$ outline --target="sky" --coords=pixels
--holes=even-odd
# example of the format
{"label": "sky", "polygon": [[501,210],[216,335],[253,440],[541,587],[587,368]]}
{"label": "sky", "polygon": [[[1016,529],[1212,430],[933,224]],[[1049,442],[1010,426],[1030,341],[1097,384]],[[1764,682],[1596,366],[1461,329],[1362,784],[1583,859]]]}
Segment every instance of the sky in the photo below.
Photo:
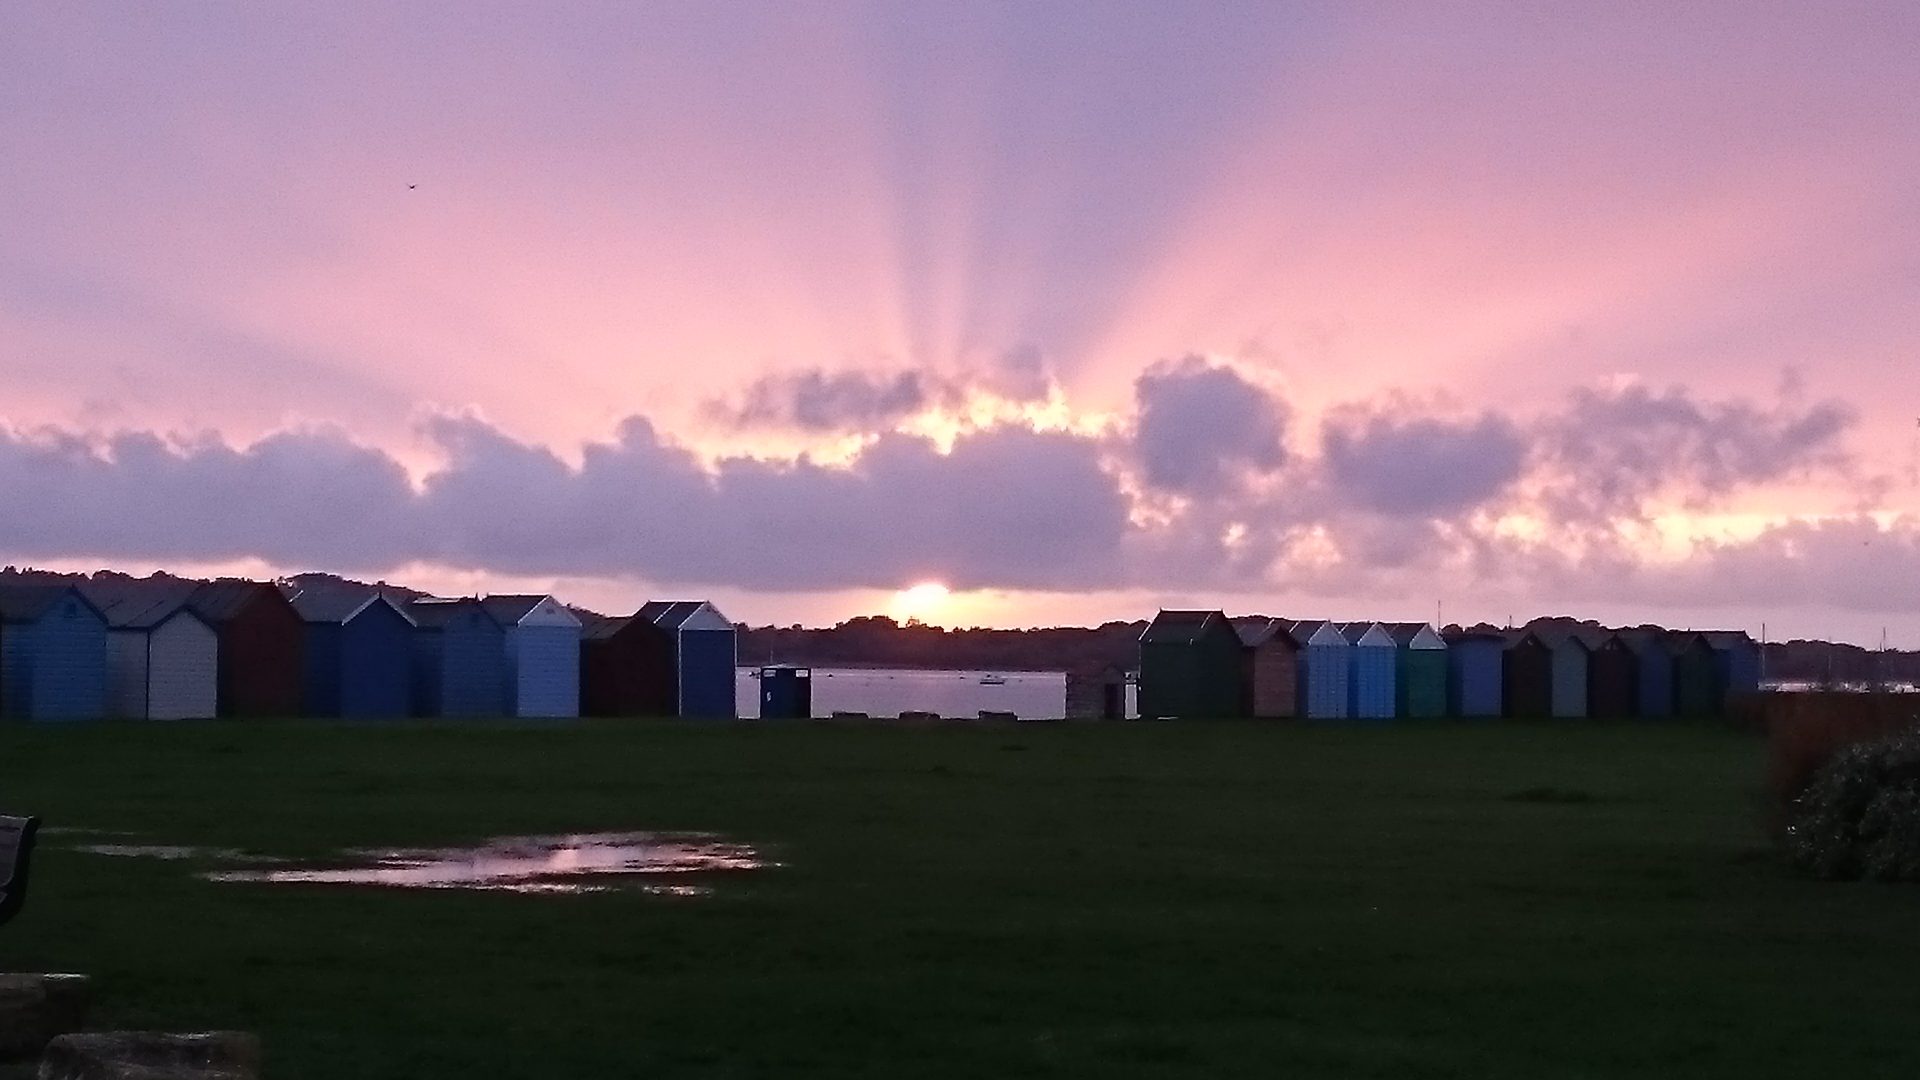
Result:
{"label": "sky", "polygon": [[611,612],[657,597],[712,596],[736,621],[821,624],[872,612],[956,625],[1080,625],[1190,605],[1288,616],[1505,622],[1547,613],[1920,647],[1920,64],[1920,9],[1909,3],[1312,4],[1014,3],[107,4],[0,2],[0,559],[16,565],[268,575],[319,569],[457,593],[535,589]]}

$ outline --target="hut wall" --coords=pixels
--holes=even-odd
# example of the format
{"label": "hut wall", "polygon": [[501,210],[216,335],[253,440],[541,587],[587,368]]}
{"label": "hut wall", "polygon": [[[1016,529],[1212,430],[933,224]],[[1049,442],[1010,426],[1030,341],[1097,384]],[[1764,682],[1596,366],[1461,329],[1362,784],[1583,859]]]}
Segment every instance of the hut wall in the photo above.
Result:
{"label": "hut wall", "polygon": [[8,626],[6,636],[16,638],[25,662],[27,684],[8,697],[25,708],[11,714],[35,720],[99,719],[107,714],[107,626],[101,614],[71,592],[52,606],[35,623]]}
{"label": "hut wall", "polygon": [[1349,715],[1359,719],[1390,719],[1395,715],[1397,650],[1391,643],[1382,645],[1355,644],[1351,651],[1351,661]]}
{"label": "hut wall", "polygon": [[402,717],[408,714],[413,624],[386,602],[376,601],[346,623],[338,626],[335,677],[337,714],[345,717],[372,718]]}
{"label": "hut wall", "polygon": [[107,698],[109,716],[122,719],[145,719],[148,715],[148,634],[144,629],[110,630],[107,646],[107,669],[108,675]]}
{"label": "hut wall", "polygon": [[1526,718],[1544,718],[1552,714],[1553,686],[1553,669],[1551,651],[1537,639],[1526,638],[1507,647],[1503,653],[1503,698],[1505,716]]}
{"label": "hut wall", "polygon": [[1448,669],[1448,649],[1417,649],[1408,647],[1398,650],[1398,668],[1396,672],[1396,713],[1401,716],[1415,718],[1443,717],[1447,711]]}
{"label": "hut wall", "polygon": [[1551,713],[1556,718],[1580,718],[1588,715],[1589,651],[1583,646],[1570,641],[1551,650]]}
{"label": "hut wall", "polygon": [[523,624],[507,628],[505,646],[510,673],[507,709],[513,715],[524,717],[570,717],[579,715],[579,630],[577,626]]}
{"label": "hut wall", "polygon": [[255,599],[246,604],[220,627],[219,686],[220,715],[242,717],[297,716],[304,706],[305,672],[303,657],[305,625],[291,604],[272,586],[261,586]]}
{"label": "hut wall", "polygon": [[340,713],[341,685],[341,652],[342,624],[330,622],[310,622],[306,624],[306,635],[302,655],[304,672],[302,712],[317,717],[338,717]]}
{"label": "hut wall", "polygon": [[1259,718],[1289,718],[1296,715],[1298,692],[1299,664],[1298,651],[1278,636],[1244,651],[1248,692],[1245,714]]}
{"label": "hut wall", "polygon": [[679,713],[682,717],[732,719],[737,715],[736,679],[737,656],[735,630],[682,630],[678,636]]}
{"label": "hut wall", "polygon": [[676,714],[678,694],[673,635],[646,619],[637,617],[630,619],[615,633],[581,642],[581,689],[583,713],[594,716],[663,717]]}
{"label": "hut wall", "polygon": [[1487,638],[1464,638],[1450,643],[1446,653],[1448,668],[1448,710],[1451,715],[1465,717],[1496,717],[1502,714],[1502,679],[1503,643]]}
{"label": "hut wall", "polygon": [[217,714],[218,637],[214,630],[199,618],[183,614],[168,618],[144,635],[147,658],[146,716],[151,719],[166,720],[211,718]]}
{"label": "hut wall", "polygon": [[1617,642],[1610,642],[1592,652],[1589,667],[1589,714],[1599,718],[1624,718],[1638,715],[1639,700],[1638,661],[1632,650]]}
{"label": "hut wall", "polygon": [[1300,651],[1301,716],[1312,719],[1343,719],[1351,716],[1349,685],[1351,674],[1353,648],[1343,643],[1309,644]]}
{"label": "hut wall", "polygon": [[1719,715],[1723,699],[1716,658],[1712,649],[1701,644],[1686,648],[1675,656],[1673,668],[1674,696],[1674,710],[1677,715],[1691,717]]}
{"label": "hut wall", "polygon": [[450,717],[484,717],[505,715],[506,674],[504,636],[500,626],[476,607],[450,618],[439,631],[421,631],[421,637],[431,643],[432,655],[423,666],[430,674],[432,686],[428,696],[435,708],[431,715]]}
{"label": "hut wall", "polygon": [[1740,695],[1757,693],[1759,689],[1761,663],[1758,644],[1750,641],[1715,646],[1717,674],[1726,695]]}

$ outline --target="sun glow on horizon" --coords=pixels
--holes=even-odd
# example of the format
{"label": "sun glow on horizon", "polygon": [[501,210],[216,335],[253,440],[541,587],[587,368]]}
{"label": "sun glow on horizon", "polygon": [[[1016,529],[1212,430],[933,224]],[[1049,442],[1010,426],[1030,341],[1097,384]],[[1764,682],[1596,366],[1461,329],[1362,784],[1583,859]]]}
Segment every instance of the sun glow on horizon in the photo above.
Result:
{"label": "sun glow on horizon", "polygon": [[900,622],[912,620],[929,623],[937,622],[948,612],[951,590],[944,584],[934,580],[916,584],[896,592],[889,606],[889,615]]}

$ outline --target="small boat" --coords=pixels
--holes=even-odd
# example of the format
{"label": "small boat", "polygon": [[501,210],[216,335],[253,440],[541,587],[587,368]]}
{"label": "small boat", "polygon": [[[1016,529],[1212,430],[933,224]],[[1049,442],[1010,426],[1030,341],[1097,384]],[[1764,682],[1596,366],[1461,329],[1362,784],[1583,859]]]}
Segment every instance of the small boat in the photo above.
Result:
{"label": "small boat", "polygon": [[982,676],[979,680],[980,685],[1006,685],[1007,679],[1001,675],[990,673]]}

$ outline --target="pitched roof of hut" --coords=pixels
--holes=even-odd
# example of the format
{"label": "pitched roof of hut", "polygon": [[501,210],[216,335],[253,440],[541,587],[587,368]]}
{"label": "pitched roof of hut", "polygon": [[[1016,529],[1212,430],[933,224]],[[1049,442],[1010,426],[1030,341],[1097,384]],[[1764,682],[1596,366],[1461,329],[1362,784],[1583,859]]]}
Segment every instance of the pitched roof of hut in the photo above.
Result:
{"label": "pitched roof of hut", "polygon": [[77,596],[98,614],[98,608],[72,585],[45,584],[0,584],[0,622],[20,623],[36,621],[67,595]]}
{"label": "pitched roof of hut", "polygon": [[226,578],[198,585],[189,596],[188,603],[207,621],[217,624],[230,621],[259,597],[269,593],[275,596],[284,596],[275,585],[246,579]]}
{"label": "pitched roof of hut", "polygon": [[408,603],[404,610],[418,627],[433,629],[444,628],[456,615],[467,610],[478,610],[491,621],[497,622],[475,598],[419,598]]}
{"label": "pitched roof of hut", "polygon": [[1285,619],[1262,617],[1237,617],[1231,621],[1235,631],[1244,647],[1253,648],[1277,639],[1292,644],[1296,644],[1290,634],[1291,622]]}
{"label": "pitched roof of hut", "polygon": [[1224,612],[1217,610],[1162,609],[1143,632],[1140,640],[1144,643],[1160,643],[1191,644],[1199,641],[1213,620],[1225,620]]}
{"label": "pitched roof of hut", "polygon": [[376,603],[385,603],[410,622],[414,621],[408,610],[408,606],[376,591],[361,592],[347,589],[302,590],[289,600],[306,623],[346,623]]}

